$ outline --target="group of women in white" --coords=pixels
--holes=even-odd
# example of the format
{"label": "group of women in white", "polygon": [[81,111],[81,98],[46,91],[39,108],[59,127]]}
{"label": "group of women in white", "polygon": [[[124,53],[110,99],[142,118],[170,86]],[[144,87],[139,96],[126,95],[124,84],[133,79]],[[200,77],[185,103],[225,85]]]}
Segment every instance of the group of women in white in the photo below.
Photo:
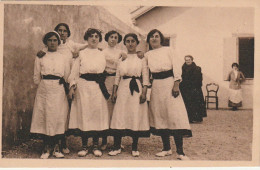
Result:
{"label": "group of women in white", "polygon": [[[65,131],[78,131],[82,141],[82,147],[77,156],[84,157],[91,151],[97,157],[102,156],[102,151],[106,149],[107,145],[107,136],[113,136],[114,140],[113,149],[107,153],[112,157],[121,153],[121,141],[123,136],[129,136],[133,138],[132,149],[132,156],[136,157],[140,155],[138,148],[138,139],[142,137],[150,137],[150,134],[157,135],[161,137],[163,145],[163,150],[155,155],[161,157],[171,155],[170,136],[174,137],[178,159],[183,160],[190,160],[183,152],[183,137],[191,137],[192,135],[187,114],[183,100],[179,91],[179,84],[181,80],[181,66],[177,58],[169,47],[163,47],[164,36],[159,30],[155,29],[151,30],[147,36],[147,42],[151,49],[143,55],[137,55],[136,47],[139,43],[138,36],[134,33],[129,33],[122,37],[119,32],[112,30],[105,34],[105,40],[108,44],[107,48],[103,50],[98,49],[98,45],[102,40],[102,35],[100,30],[94,28],[90,28],[85,32],[84,39],[88,43],[84,44],[78,44],[67,40],[70,35],[70,30],[68,25],[64,23],[60,23],[55,27],[55,31],[48,32],[43,38],[43,42],[48,49],[41,51],[41,54],[36,57],[34,71],[34,82],[38,85],[33,112],[31,127],[31,133],[42,137],[44,146],[41,157],[43,159],[49,158],[51,154],[55,157],[62,158],[66,154],[70,152],[66,143]],[[116,48],[116,45],[122,41],[128,51],[126,53]],[[149,106],[146,99],[147,89],[151,85],[151,94]],[[93,145],[89,148],[88,143],[88,138],[93,138]],[[100,147],[98,143],[100,137],[103,141]],[[153,81],[150,81],[151,76]]]}

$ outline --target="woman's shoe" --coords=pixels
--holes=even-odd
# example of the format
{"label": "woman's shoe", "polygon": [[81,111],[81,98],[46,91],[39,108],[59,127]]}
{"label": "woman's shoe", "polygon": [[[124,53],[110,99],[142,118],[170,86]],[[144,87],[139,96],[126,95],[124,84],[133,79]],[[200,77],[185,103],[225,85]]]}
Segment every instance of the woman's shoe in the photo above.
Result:
{"label": "woman's shoe", "polygon": [[64,156],[61,152],[55,151],[53,152],[53,156],[55,156],[57,158],[64,158]]}
{"label": "woman's shoe", "polygon": [[40,158],[43,159],[48,159],[50,155],[50,153],[49,152],[45,152],[44,154],[43,152]]}
{"label": "woman's shoe", "polygon": [[172,150],[167,150],[169,151],[162,151],[156,154],[156,156],[161,157],[172,155]]}
{"label": "woman's shoe", "polygon": [[64,154],[69,154],[70,152],[71,151],[67,148],[63,148],[62,151]]}
{"label": "woman's shoe", "polygon": [[100,148],[102,152],[103,151],[106,150],[108,145],[109,144],[102,144]]}
{"label": "woman's shoe", "polygon": [[178,153],[177,159],[182,160],[190,160],[189,157],[188,157],[185,155],[179,155]]}
{"label": "woman's shoe", "polygon": [[93,154],[97,157],[101,157],[102,155],[102,154],[101,150],[95,148],[94,150],[93,148]]}
{"label": "woman's shoe", "polygon": [[79,150],[78,155],[79,157],[83,157],[87,155],[88,154],[88,150],[86,149],[84,149],[80,151]]}
{"label": "woman's shoe", "polygon": [[121,153],[121,149],[117,149],[119,150],[113,150],[108,153],[108,155],[113,156],[115,156]]}
{"label": "woman's shoe", "polygon": [[139,151],[132,151],[132,156],[135,157],[139,157],[140,154]]}

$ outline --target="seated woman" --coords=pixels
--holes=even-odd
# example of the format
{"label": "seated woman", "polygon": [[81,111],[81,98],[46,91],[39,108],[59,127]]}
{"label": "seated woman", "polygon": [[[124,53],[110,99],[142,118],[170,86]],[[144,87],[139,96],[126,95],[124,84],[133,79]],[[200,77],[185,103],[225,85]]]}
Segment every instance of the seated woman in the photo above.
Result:
{"label": "seated woman", "polygon": [[50,32],[45,35],[43,39],[43,43],[47,46],[48,50],[43,58],[36,57],[35,61],[34,72],[34,81],[38,86],[34,106],[31,127],[31,133],[35,133],[43,135],[44,147],[43,152],[41,156],[42,159],[46,159],[50,156],[53,145],[55,146],[53,153],[54,156],[60,158],[65,156],[61,152],[61,147],[59,144],[62,136],[64,135],[68,113],[68,103],[64,88],[65,86],[65,82],[69,75],[69,64],[59,52],[57,52],[57,47],[61,42],[59,34],[56,32]]}
{"label": "seated woman", "polygon": [[194,63],[196,62],[193,62],[193,57],[190,55],[184,56],[185,62],[182,67],[182,80],[180,84],[180,89],[187,111],[190,124],[191,123],[201,122],[203,121],[203,117],[207,116],[206,112],[206,108],[205,106],[203,93],[201,88],[202,86],[202,77],[201,68]]}
{"label": "seated woman", "polygon": [[[138,147],[137,149],[138,141],[139,137],[150,137],[149,127],[148,106],[146,101],[146,97],[147,87],[149,85],[148,70],[147,64],[145,59],[141,59],[137,57],[136,51],[136,47],[139,42],[136,34],[130,33],[124,36],[124,43],[128,51],[127,59],[119,63],[117,68],[116,75],[115,84],[113,88],[112,99],[113,102],[116,102],[112,116],[110,127],[111,131],[114,135],[114,150],[108,153],[111,156],[118,155],[121,151],[121,140],[123,136],[130,136],[133,138],[132,149],[132,156],[139,156]],[[143,88],[140,81],[140,80],[141,74],[143,79]]]}
{"label": "seated woman", "polygon": [[82,143],[82,149],[78,152],[78,156],[86,156],[88,152],[88,138],[93,136],[93,152],[95,156],[101,156],[102,154],[101,150],[98,147],[98,138],[102,136],[105,130],[109,130],[109,116],[107,104],[107,100],[110,96],[107,90],[104,82],[105,78],[104,71],[106,66],[106,62],[105,57],[102,52],[98,48],[98,43],[102,41],[102,36],[100,31],[94,28],[90,28],[85,32],[84,38],[88,43],[88,47],[80,52],[79,56],[74,62],[69,79],[70,86],[70,90],[69,97],[73,98],[71,107],[69,125],[69,130],[74,129],[79,129],[81,133]]}

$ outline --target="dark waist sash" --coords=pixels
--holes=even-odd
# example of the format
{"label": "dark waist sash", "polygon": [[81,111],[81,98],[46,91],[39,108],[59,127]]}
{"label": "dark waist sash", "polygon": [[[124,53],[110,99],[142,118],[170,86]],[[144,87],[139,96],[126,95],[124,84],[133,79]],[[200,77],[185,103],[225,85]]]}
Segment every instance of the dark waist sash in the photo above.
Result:
{"label": "dark waist sash", "polygon": [[105,71],[104,72],[105,76],[115,76],[117,74],[115,73],[109,73]]}
{"label": "dark waist sash", "polygon": [[167,70],[169,71],[164,71],[156,73],[152,73],[153,80],[154,79],[164,79],[170,77],[174,77],[173,70]]}
{"label": "dark waist sash", "polygon": [[106,77],[104,73],[94,74],[96,73],[88,73],[80,75],[80,77],[88,81],[94,81],[99,84],[99,86],[103,95],[106,99],[109,99],[110,95],[107,90],[106,86],[105,85],[105,81]]}
{"label": "dark waist sash", "polygon": [[140,79],[140,77],[130,76],[123,76],[123,79],[127,79],[131,78],[131,80],[129,84],[129,88],[132,96],[133,94],[134,90],[135,91],[139,93],[140,92],[139,89],[138,85],[136,81],[136,79]]}
{"label": "dark waist sash", "polygon": [[59,80],[59,84],[63,84],[65,91],[66,94],[68,94],[68,90],[69,91],[66,85],[66,83],[63,77],[61,77],[53,75],[42,75],[42,79],[51,80]]}

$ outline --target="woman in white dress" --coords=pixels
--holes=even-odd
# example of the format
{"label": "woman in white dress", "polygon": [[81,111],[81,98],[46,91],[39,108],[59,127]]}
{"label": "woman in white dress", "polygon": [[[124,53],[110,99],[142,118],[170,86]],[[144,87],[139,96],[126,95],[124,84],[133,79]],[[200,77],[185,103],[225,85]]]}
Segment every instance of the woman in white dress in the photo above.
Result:
{"label": "woman in white dress", "polygon": [[[61,53],[66,59],[70,66],[69,69],[68,67],[70,73],[72,65],[72,64],[74,60],[78,55],[78,53],[79,51],[84,49],[87,47],[87,43],[85,44],[76,43],[73,41],[67,39],[70,37],[71,33],[69,26],[65,23],[60,23],[53,29],[58,33],[59,33],[61,39],[61,43],[58,47],[57,51]],[[64,135],[61,142],[62,150],[63,153],[69,153],[70,151],[68,147],[67,146],[65,135]],[[37,56],[42,57],[44,56],[47,49],[43,49],[37,53]],[[71,101],[69,99],[69,106],[71,105]],[[66,93],[68,93],[68,88],[66,88]],[[68,127],[68,119],[67,121],[67,125]],[[66,128],[67,131],[67,127]]]}
{"label": "woman in white dress", "polygon": [[85,32],[84,38],[88,43],[88,47],[80,52],[79,56],[74,62],[69,79],[70,87],[69,97],[73,98],[71,107],[69,125],[69,129],[78,129],[81,131],[82,145],[82,150],[78,152],[78,156],[86,156],[88,152],[88,138],[93,136],[93,152],[95,156],[101,156],[102,153],[98,147],[98,138],[102,136],[105,130],[109,130],[109,116],[107,104],[107,100],[110,96],[107,90],[104,82],[105,78],[104,71],[106,66],[106,62],[105,58],[104,53],[97,49],[98,43],[102,41],[102,36],[100,31],[94,28],[90,28]]}
{"label": "woman in white dress", "polygon": [[54,156],[60,158],[65,156],[61,153],[61,149],[59,143],[61,139],[62,135],[64,135],[68,113],[68,103],[64,88],[65,86],[65,82],[69,75],[69,65],[64,58],[64,56],[57,51],[57,47],[61,42],[60,37],[58,33],[54,31],[46,34],[43,39],[43,43],[48,47],[48,51],[47,51],[45,56],[40,58],[36,57],[35,61],[34,72],[34,83],[38,85],[34,106],[30,133],[40,134],[43,136],[44,146],[43,152],[41,156],[42,159],[46,159],[50,156],[52,147],[55,143],[55,147],[53,153]]}
{"label": "woman in white dress", "polygon": [[[110,95],[111,94],[112,94],[114,82],[115,82],[115,78],[117,65],[120,59],[123,52],[122,51],[122,50],[116,48],[117,44],[119,44],[122,40],[122,36],[116,31],[113,30],[108,32],[105,35],[105,41],[107,42],[108,46],[107,48],[103,50],[104,56],[105,54],[106,64],[105,73],[106,77],[105,84]],[[109,124],[112,116],[114,105],[114,103],[112,103],[111,98],[108,100],[107,101],[109,113]],[[103,136],[102,139],[101,150],[105,150],[107,147],[107,136]]]}
{"label": "woman in white dress", "polygon": [[151,131],[153,134],[161,136],[163,144],[163,148],[162,152],[157,153],[156,156],[164,156],[171,155],[172,153],[170,145],[170,136],[173,136],[175,141],[178,157],[178,159],[185,160],[190,159],[183,153],[183,137],[191,137],[192,135],[186,110],[182,97],[179,91],[179,84],[181,80],[181,68],[182,62],[173,54],[172,50],[168,47],[161,47],[164,40],[164,35],[158,30],[154,29],[149,32],[147,36],[147,42],[152,50],[145,53],[145,57],[148,62],[148,66],[152,74],[153,80],[151,92],[151,97],[149,106],[150,116],[150,121]]}
{"label": "woman in white dress", "polygon": [[[139,42],[136,34],[132,33],[128,33],[124,38],[124,43],[128,51],[127,58],[119,63],[117,68],[116,75],[115,84],[113,88],[112,99],[113,103],[116,101],[111,121],[110,128],[113,135],[114,133],[114,145],[113,150],[108,154],[112,156],[118,155],[121,151],[121,138],[124,136],[130,136],[133,138],[132,149],[132,156],[139,156],[138,147],[137,149],[138,141],[138,137],[149,137],[150,135],[149,128],[150,130],[149,121],[148,110],[148,106],[146,101],[146,97],[147,87],[149,84],[149,76],[147,64],[146,60],[138,58],[136,51],[136,47]],[[140,80],[140,79],[141,75],[143,80],[143,87]]]}

